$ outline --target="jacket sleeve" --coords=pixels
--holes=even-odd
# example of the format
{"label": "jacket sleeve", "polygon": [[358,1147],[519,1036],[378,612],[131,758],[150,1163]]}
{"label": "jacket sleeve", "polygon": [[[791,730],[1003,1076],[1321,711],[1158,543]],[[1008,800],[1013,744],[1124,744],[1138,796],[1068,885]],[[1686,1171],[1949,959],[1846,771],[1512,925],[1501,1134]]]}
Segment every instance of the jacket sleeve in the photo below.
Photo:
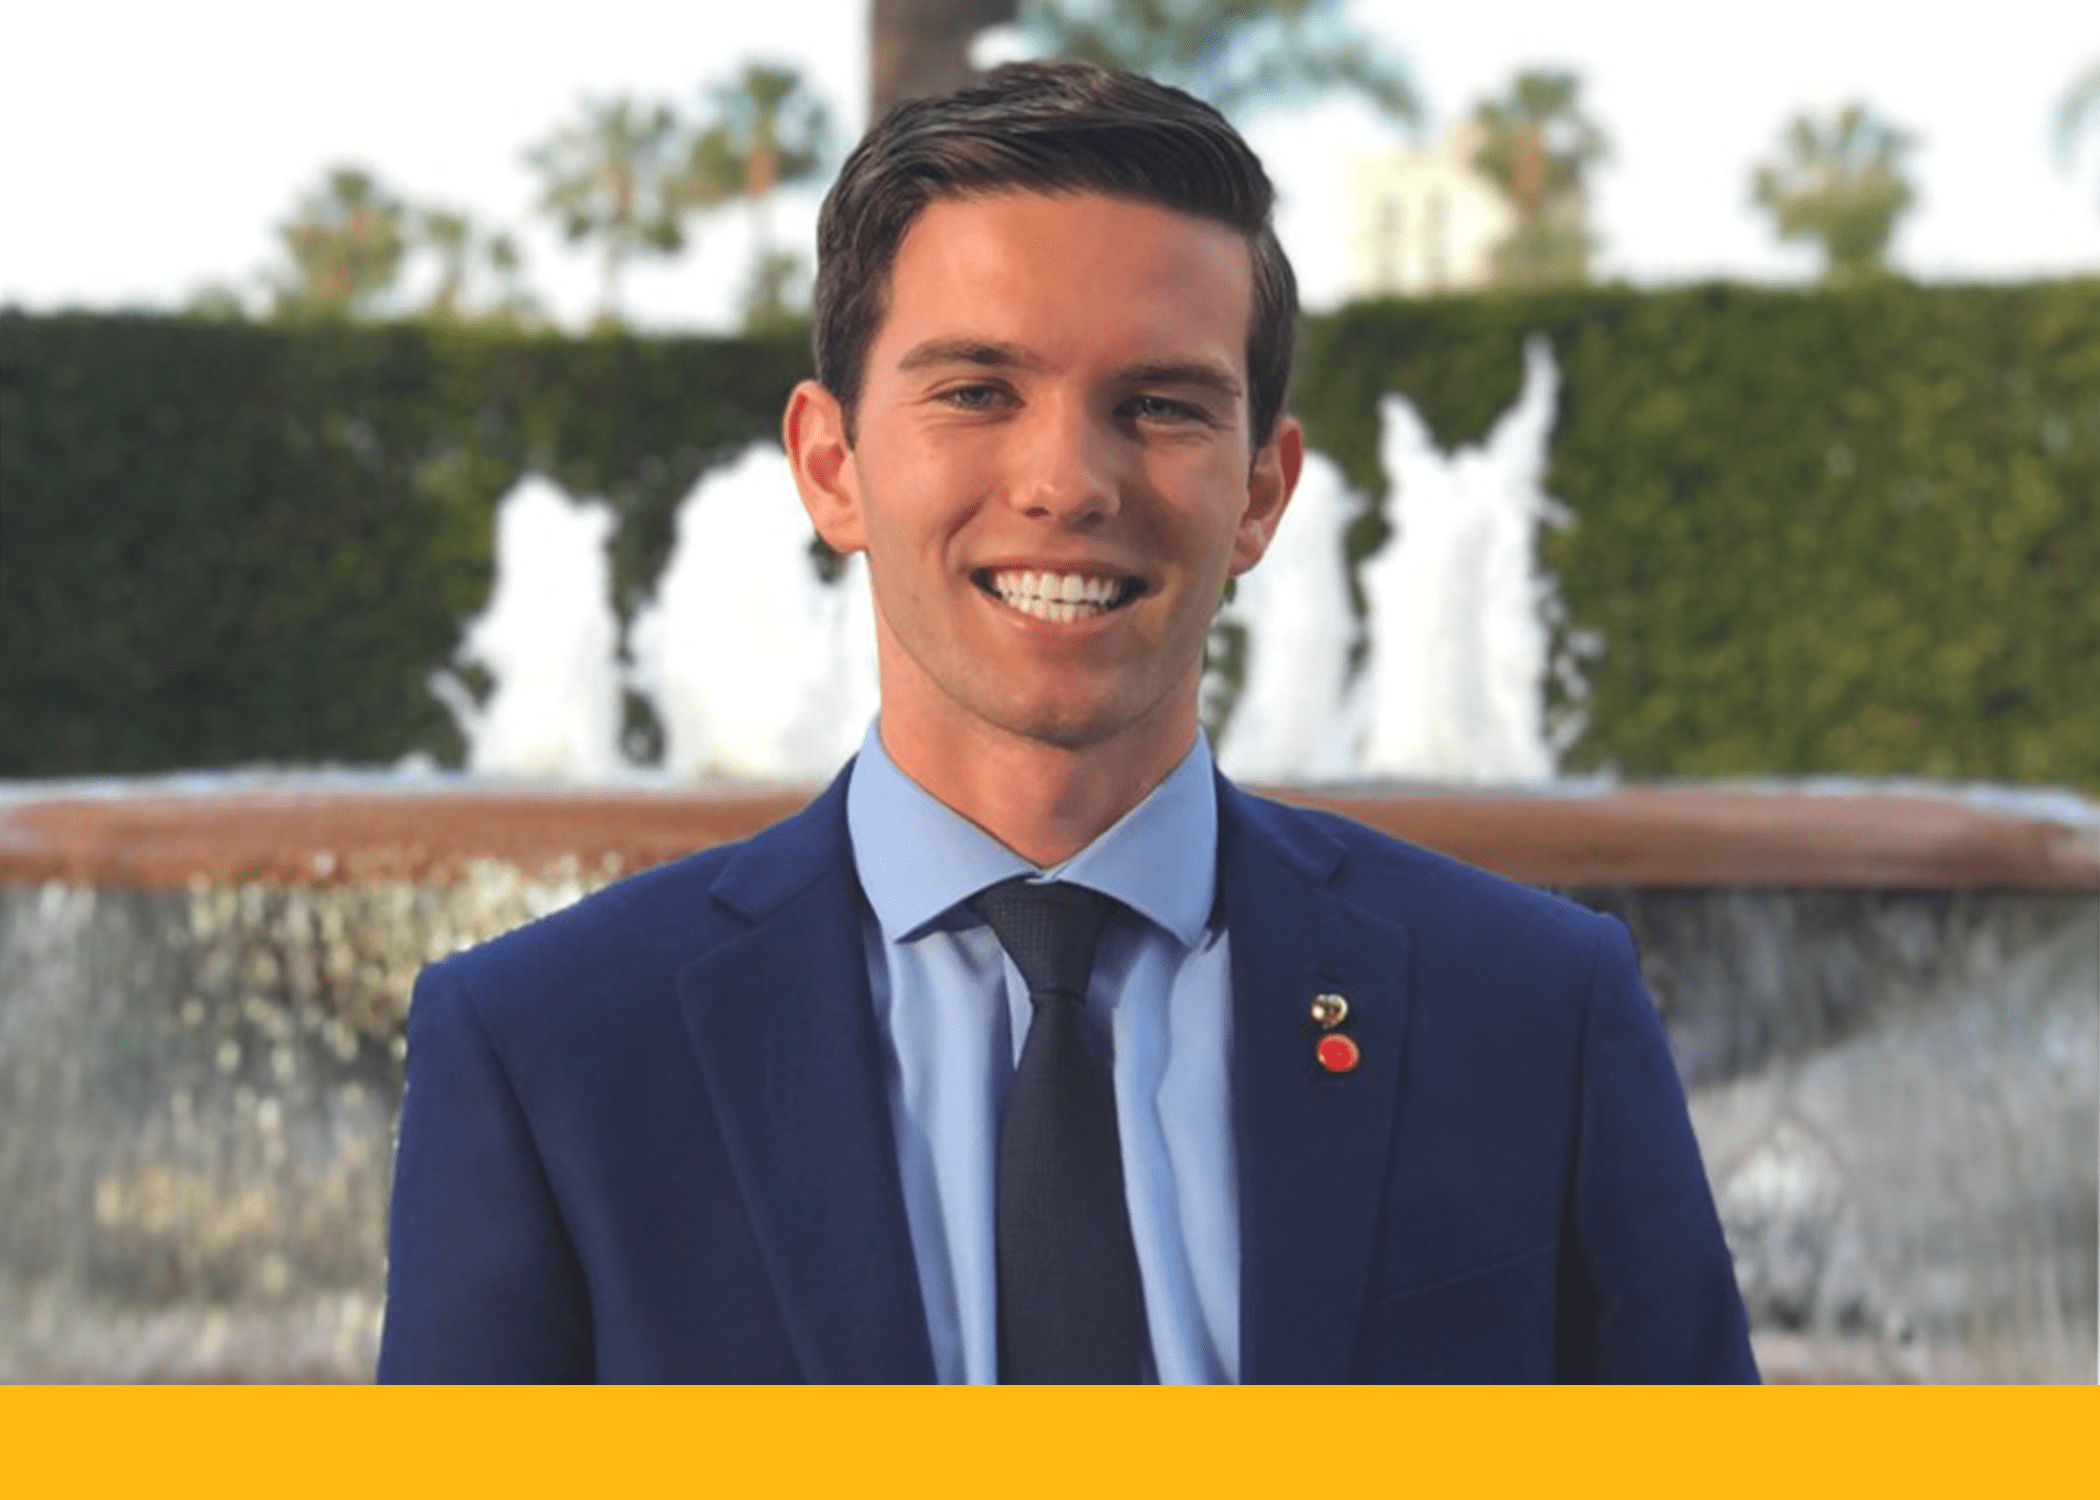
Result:
{"label": "jacket sleeve", "polygon": [[427,968],[417,982],[408,1017],[407,1083],[400,1121],[392,1194],[385,1314],[378,1368],[381,1382],[582,1382],[593,1378],[591,1326],[585,1281],[533,1141],[531,1128],[454,961]]}
{"label": "jacket sleeve", "polygon": [[1641,982],[1631,945],[1621,924],[1600,918],[1604,927],[1583,1036],[1578,1135],[1561,1287],[1558,1345],[1561,1380],[1621,1383],[1718,1383],[1757,1381],[1743,1306],[1678,1077],[1656,1007]]}

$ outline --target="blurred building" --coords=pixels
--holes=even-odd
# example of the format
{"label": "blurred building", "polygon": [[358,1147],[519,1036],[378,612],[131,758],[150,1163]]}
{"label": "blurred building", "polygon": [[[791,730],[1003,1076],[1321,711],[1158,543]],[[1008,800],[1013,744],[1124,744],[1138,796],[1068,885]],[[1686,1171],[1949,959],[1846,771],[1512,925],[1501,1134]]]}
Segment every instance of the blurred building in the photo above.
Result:
{"label": "blurred building", "polygon": [[1351,160],[1347,204],[1348,292],[1351,297],[1422,293],[1481,288],[1495,281],[1494,251],[1517,228],[1517,213],[1497,185],[1471,164],[1483,140],[1479,128],[1468,120],[1429,145],[1360,154]]}

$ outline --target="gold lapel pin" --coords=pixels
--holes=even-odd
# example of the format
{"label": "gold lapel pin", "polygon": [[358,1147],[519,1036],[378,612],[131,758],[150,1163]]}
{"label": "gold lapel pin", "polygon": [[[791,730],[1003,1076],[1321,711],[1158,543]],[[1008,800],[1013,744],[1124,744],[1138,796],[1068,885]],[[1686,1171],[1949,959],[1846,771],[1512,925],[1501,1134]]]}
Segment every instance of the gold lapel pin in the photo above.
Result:
{"label": "gold lapel pin", "polygon": [[1324,1030],[1330,1031],[1341,1024],[1348,1016],[1348,1004],[1344,996],[1330,992],[1316,995],[1310,1003],[1310,1017]]}

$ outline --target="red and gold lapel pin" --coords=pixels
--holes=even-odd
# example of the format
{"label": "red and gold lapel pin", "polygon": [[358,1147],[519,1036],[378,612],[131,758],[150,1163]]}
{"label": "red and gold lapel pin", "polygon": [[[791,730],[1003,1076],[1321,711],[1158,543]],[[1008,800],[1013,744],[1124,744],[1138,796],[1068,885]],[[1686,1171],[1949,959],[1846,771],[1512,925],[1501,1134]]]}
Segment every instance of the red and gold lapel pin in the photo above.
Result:
{"label": "red and gold lapel pin", "polygon": [[1361,1051],[1353,1039],[1336,1029],[1346,1021],[1349,1009],[1347,999],[1339,993],[1325,992],[1314,996],[1310,1004],[1310,1016],[1323,1032],[1316,1045],[1315,1057],[1321,1067],[1331,1074],[1345,1074],[1354,1070],[1361,1062]]}

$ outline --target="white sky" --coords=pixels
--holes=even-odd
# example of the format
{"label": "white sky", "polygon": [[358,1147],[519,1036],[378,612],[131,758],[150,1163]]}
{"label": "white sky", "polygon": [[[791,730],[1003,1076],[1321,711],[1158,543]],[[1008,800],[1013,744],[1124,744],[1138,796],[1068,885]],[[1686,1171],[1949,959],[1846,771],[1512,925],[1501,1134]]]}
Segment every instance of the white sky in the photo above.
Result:
{"label": "white sky", "polygon": [[[854,134],[865,109],[865,0],[599,0],[558,7],[520,0],[370,0],[351,8],[249,0],[73,0],[12,7],[0,26],[9,64],[0,94],[0,302],[35,307],[174,306],[208,280],[248,282],[277,256],[274,227],[332,163],[362,163],[411,202],[456,204],[525,234],[531,281],[566,323],[586,317],[595,293],[594,263],[535,224],[523,151],[569,117],[582,97],[626,92],[698,106],[700,87],[761,56],[798,62]],[[1440,129],[1525,65],[1573,66],[1615,150],[1592,188],[1603,273],[1653,283],[1714,275],[1789,281],[1812,271],[1807,249],[1782,250],[1748,204],[1748,173],[1793,113],[1860,98],[1922,139],[1912,161],[1923,201],[1898,231],[1894,261],[1917,277],[1997,279],[2100,272],[2100,131],[2090,132],[2069,168],[2054,149],[2054,110],[2073,80],[2100,58],[2100,4],[2036,0],[1939,7],[1908,0],[1771,0],[1723,8],[1669,0],[1486,0],[1436,4],[1351,0],[1350,15],[1406,59]],[[1341,179],[1348,153],[1397,138],[1357,105],[1255,116],[1248,132],[1286,192],[1283,232],[1312,304],[1334,301],[1343,282]],[[700,254],[629,273],[627,312],[644,327],[719,326],[745,262],[745,227],[731,215],[699,225]],[[806,243],[816,193],[776,210],[779,237]]]}

